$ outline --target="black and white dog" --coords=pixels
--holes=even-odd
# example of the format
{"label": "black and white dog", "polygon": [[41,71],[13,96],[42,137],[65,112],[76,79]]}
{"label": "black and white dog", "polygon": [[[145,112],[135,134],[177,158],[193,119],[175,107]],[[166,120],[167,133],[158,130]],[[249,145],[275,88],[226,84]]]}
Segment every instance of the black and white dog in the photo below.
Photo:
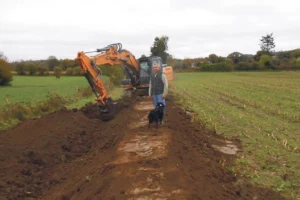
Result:
{"label": "black and white dog", "polygon": [[156,123],[156,128],[158,128],[158,125],[159,123],[162,124],[162,122],[164,115],[164,107],[165,107],[163,103],[159,102],[158,101],[156,108],[151,111],[150,112],[148,116],[149,123],[148,128],[149,128],[151,123],[154,122]]}

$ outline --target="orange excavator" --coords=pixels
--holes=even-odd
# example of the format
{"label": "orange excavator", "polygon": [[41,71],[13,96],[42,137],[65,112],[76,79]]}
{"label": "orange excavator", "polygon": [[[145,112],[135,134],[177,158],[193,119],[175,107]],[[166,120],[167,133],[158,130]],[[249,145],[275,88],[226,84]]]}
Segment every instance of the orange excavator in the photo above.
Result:
{"label": "orange excavator", "polygon": [[[100,108],[101,116],[103,120],[108,120],[113,118],[116,111],[116,102],[113,101],[109,95],[101,78],[102,74],[101,70],[98,66],[107,64],[113,67],[115,65],[122,65],[124,70],[124,77],[125,77],[122,81],[122,87],[127,90],[148,90],[149,86],[150,78],[151,74],[153,73],[152,68],[153,63],[157,63],[161,66],[161,70],[164,70],[162,63],[162,58],[155,56],[147,57],[143,57],[137,60],[134,55],[126,49],[122,49],[122,44],[116,43],[103,48],[88,52],[78,52],[77,59],[87,80],[96,96],[96,100]],[[166,68],[166,71],[168,80],[173,80],[173,71],[170,71],[170,68]],[[86,53],[93,53],[97,51],[97,54],[93,56],[87,56]]]}

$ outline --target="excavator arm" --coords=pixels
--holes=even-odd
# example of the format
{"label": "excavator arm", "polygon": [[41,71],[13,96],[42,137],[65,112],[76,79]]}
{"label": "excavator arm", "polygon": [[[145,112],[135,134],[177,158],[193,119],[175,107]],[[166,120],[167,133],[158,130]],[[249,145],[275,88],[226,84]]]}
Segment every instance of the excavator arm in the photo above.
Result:
{"label": "excavator arm", "polygon": [[77,60],[79,63],[84,74],[92,89],[96,96],[96,100],[99,104],[101,113],[110,114],[114,112],[116,104],[113,101],[109,96],[104,84],[101,78],[102,74],[101,70],[97,66],[107,64],[112,66],[114,65],[121,64],[125,69],[128,73],[130,77],[132,85],[134,86],[139,84],[139,61],[135,59],[134,55],[130,52],[122,49],[122,45],[119,43],[115,44],[111,44],[106,47],[101,49],[97,49],[97,51],[93,51],[99,53],[92,57],[87,56],[86,53],[92,53],[90,52],[79,52],[77,56]]}
{"label": "excavator arm", "polygon": [[102,65],[107,64],[112,66],[114,65],[118,65],[118,64],[122,65],[129,75],[133,86],[135,86],[139,84],[139,79],[140,79],[139,75],[140,65],[139,67],[139,62],[132,53],[125,49],[122,49],[122,44],[118,43],[114,44],[111,44],[106,47],[101,49],[97,49],[97,52],[101,52],[93,57],[96,65]]}
{"label": "excavator arm", "polygon": [[79,52],[77,56],[77,59],[85,76],[91,87],[96,96],[96,100],[103,106],[105,106],[105,100],[107,100],[109,98],[108,93],[101,78],[102,74],[101,70],[95,65],[94,61],[89,58],[84,52]]}

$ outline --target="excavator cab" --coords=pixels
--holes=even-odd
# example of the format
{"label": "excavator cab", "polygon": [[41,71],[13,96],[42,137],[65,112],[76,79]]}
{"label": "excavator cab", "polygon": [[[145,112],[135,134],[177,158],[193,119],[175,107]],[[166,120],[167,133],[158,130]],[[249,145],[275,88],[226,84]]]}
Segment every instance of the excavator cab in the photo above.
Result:
{"label": "excavator cab", "polygon": [[148,89],[149,87],[150,78],[153,73],[153,71],[152,67],[154,63],[158,63],[161,67],[160,66],[160,70],[162,70],[162,60],[160,57],[156,56],[152,56],[150,57],[143,57],[139,59],[138,58],[139,64],[139,77],[138,84],[134,85],[134,83],[132,83],[132,79],[130,79],[131,74],[129,73],[131,72],[124,71],[125,75],[125,79],[122,80],[122,84],[123,88],[130,89]]}

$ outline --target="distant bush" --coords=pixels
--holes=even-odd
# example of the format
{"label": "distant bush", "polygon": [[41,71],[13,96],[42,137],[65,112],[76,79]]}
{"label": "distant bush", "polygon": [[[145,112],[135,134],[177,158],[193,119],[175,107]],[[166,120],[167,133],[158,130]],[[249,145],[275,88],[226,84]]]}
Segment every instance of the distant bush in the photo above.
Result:
{"label": "distant bush", "polygon": [[71,76],[73,73],[73,68],[69,67],[68,69],[67,67],[65,74],[69,76]]}
{"label": "distant bush", "polygon": [[37,72],[38,70],[39,75],[44,76],[45,75],[49,75],[49,68],[46,66],[40,66],[37,68]]}
{"label": "distant bush", "polygon": [[237,64],[235,69],[241,71],[247,71],[252,70],[252,67],[251,63],[245,62],[241,62]]}
{"label": "distant bush", "polygon": [[37,68],[35,64],[31,63],[30,63],[26,65],[26,71],[28,71],[28,74],[31,75],[36,75],[37,71]]}
{"label": "distant bush", "polygon": [[293,64],[292,66],[290,59],[286,58],[282,58],[280,61],[280,63],[278,67],[277,65],[277,69],[282,70],[289,70],[293,68]]}
{"label": "distant bush", "polygon": [[5,86],[10,85],[10,83],[12,80],[12,73],[10,69],[9,65],[4,59],[0,59],[0,86]]}
{"label": "distant bush", "polygon": [[200,70],[203,71],[213,71],[211,72],[215,71],[217,72],[220,71],[232,71],[234,69],[232,63],[230,62],[220,62],[222,63],[209,64],[205,64],[200,66]]}
{"label": "distant bush", "polygon": [[235,69],[233,63],[231,59],[227,58],[226,58],[224,62],[225,64],[225,71],[233,71]]}
{"label": "distant bush", "polygon": [[119,65],[111,66],[107,65],[103,65],[99,67],[104,75],[108,76],[110,78],[110,82],[114,85],[121,85],[122,83],[122,79],[124,78],[124,74],[123,67]]}
{"label": "distant bush", "polygon": [[21,63],[17,63],[16,68],[17,69],[15,69],[18,75],[26,75],[26,63],[24,62],[19,62]]}
{"label": "distant bush", "polygon": [[272,61],[272,60],[271,56],[267,55],[266,56],[265,54],[261,56],[259,61],[259,65],[260,69],[275,69],[275,67]]}
{"label": "distant bush", "polygon": [[296,59],[296,69],[300,69],[300,57]]}
{"label": "distant bush", "polygon": [[77,76],[81,75],[81,67],[77,66],[79,67],[75,67],[73,70],[73,71],[72,75]]}
{"label": "distant bush", "polygon": [[55,69],[52,71],[54,71],[54,75],[58,77],[60,77],[62,73],[62,68],[58,66],[53,68]]}
{"label": "distant bush", "polygon": [[259,63],[255,62],[253,62],[251,63],[252,67],[253,70],[258,70],[259,68]]}

